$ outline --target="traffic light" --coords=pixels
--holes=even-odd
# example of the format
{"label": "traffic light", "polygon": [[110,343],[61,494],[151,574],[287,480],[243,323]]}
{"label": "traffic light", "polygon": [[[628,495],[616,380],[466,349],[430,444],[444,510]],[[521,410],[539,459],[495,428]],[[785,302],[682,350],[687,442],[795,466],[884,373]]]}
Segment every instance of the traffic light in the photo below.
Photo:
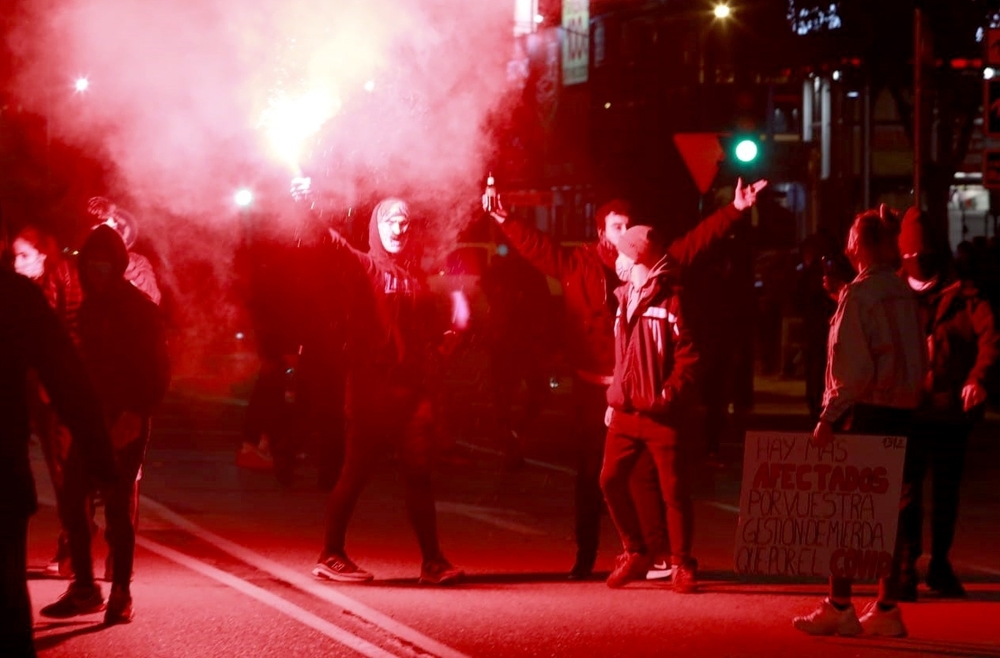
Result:
{"label": "traffic light", "polygon": [[760,170],[763,166],[765,158],[765,149],[760,135],[749,133],[738,133],[722,137],[721,141],[723,146],[724,156],[724,166],[734,174],[741,175],[750,173]]}
{"label": "traffic light", "polygon": [[755,138],[743,136],[737,139],[733,148],[733,153],[737,162],[746,165],[750,165],[754,163],[760,154],[760,148],[758,142]]}

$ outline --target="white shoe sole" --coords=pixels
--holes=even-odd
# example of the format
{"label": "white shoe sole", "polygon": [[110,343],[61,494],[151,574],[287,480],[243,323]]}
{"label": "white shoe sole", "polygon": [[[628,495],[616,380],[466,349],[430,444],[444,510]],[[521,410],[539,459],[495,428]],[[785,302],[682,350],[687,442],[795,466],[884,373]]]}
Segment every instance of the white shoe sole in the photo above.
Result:
{"label": "white shoe sole", "polygon": [[348,574],[343,574],[332,571],[322,565],[318,565],[312,569],[312,575],[318,579],[349,583],[369,582],[374,579],[374,575],[367,572]]}
{"label": "white shoe sole", "polygon": [[648,580],[666,580],[671,578],[673,573],[673,567],[665,569],[652,569],[647,572],[645,579]]}

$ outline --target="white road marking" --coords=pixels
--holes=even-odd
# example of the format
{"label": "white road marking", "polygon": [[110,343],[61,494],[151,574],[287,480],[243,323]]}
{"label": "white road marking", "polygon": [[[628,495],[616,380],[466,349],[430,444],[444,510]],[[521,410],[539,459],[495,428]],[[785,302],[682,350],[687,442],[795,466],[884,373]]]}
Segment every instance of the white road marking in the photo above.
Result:
{"label": "white road marking", "polygon": [[369,658],[399,658],[396,654],[390,653],[354,634],[270,592],[233,575],[173,549],[141,536],[136,536],[136,544],[141,547],[233,589],[264,604],[343,645]]}
{"label": "white road marking", "polygon": [[339,607],[379,627],[388,633],[440,658],[470,658],[457,650],[423,634],[362,603],[343,594],[334,587],[322,584],[313,578],[265,557],[247,548],[226,539],[196,524],[160,503],[145,496],[141,496],[142,508],[153,511],[164,519],[222,551],[305,592]]}
{"label": "white road marking", "polygon": [[518,511],[483,507],[459,503],[447,502],[436,502],[436,509],[440,512],[458,514],[506,530],[526,535],[543,536],[545,532],[536,528],[505,518],[506,516],[522,514]]}

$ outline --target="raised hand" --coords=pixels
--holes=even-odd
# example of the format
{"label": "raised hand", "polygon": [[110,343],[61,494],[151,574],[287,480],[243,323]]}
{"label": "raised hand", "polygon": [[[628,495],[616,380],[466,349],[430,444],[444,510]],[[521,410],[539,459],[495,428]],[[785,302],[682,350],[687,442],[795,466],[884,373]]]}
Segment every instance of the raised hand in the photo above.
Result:
{"label": "raised hand", "polygon": [[738,178],[736,188],[734,202],[735,207],[741,211],[751,207],[756,203],[757,194],[768,186],[768,180],[761,179],[745,187],[741,178]]}
{"label": "raised hand", "polygon": [[504,222],[508,216],[506,211],[503,209],[499,194],[494,197],[495,208],[490,211],[489,204],[489,195],[483,193],[482,200],[482,205],[484,210],[500,224]]}

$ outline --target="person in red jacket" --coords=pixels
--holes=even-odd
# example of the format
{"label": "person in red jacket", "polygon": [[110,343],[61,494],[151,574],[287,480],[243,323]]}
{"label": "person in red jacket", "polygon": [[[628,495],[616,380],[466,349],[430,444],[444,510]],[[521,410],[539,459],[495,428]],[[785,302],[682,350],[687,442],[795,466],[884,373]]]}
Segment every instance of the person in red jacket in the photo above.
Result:
{"label": "person in red jacket", "polygon": [[625,284],[617,290],[618,308],[615,323],[615,360],[613,380],[607,392],[606,422],[608,426],[600,482],[612,518],[625,548],[607,581],[608,587],[619,587],[644,576],[653,565],[654,557],[646,543],[628,480],[643,453],[651,456],[666,509],[674,590],[685,594],[696,589],[697,563],[691,555],[693,516],[691,489],[693,470],[689,442],[679,438],[679,429],[691,404],[698,356],[683,317],[679,292],[679,272],[659,235],[648,226],[632,226],[619,240],[616,273]]}
{"label": "person in red jacket", "polygon": [[[578,459],[575,500],[577,555],[570,576],[573,580],[590,578],[596,561],[603,498],[599,482],[605,439],[604,411],[606,407],[606,391],[611,382],[614,363],[614,322],[618,303],[613,292],[621,283],[615,273],[618,241],[632,223],[631,205],[621,199],[601,205],[596,214],[598,242],[572,247],[561,247],[539,230],[522,222],[509,219],[501,206],[491,213],[515,249],[543,273],[560,281],[565,302],[568,359],[574,371],[573,389],[578,447]],[[668,252],[678,267],[685,268],[712,242],[726,235],[747,209],[756,203],[757,194],[768,185],[765,179],[746,186],[738,179],[733,202],[711,215],[686,234],[669,245]],[[667,542],[656,476],[652,461],[644,456],[635,470],[634,490],[647,531],[654,551],[665,551]],[[670,573],[669,559],[655,564],[654,577]]]}
{"label": "person in red jacket", "polygon": [[933,479],[931,517],[931,557],[926,577],[927,585],[935,595],[947,598],[965,597],[965,590],[953,571],[949,558],[958,514],[959,492],[968,439],[975,422],[983,417],[986,398],[986,381],[1000,354],[1000,338],[991,306],[972,282],[959,280],[947,272],[945,254],[936,253],[927,242],[920,212],[913,207],[904,214],[898,242],[903,265],[901,274],[917,296],[928,349],[929,368],[908,451],[909,482],[913,492],[901,512],[899,531],[901,537],[900,600],[915,600],[917,596],[917,579],[916,563],[922,553],[923,501],[923,483],[928,473]]}

